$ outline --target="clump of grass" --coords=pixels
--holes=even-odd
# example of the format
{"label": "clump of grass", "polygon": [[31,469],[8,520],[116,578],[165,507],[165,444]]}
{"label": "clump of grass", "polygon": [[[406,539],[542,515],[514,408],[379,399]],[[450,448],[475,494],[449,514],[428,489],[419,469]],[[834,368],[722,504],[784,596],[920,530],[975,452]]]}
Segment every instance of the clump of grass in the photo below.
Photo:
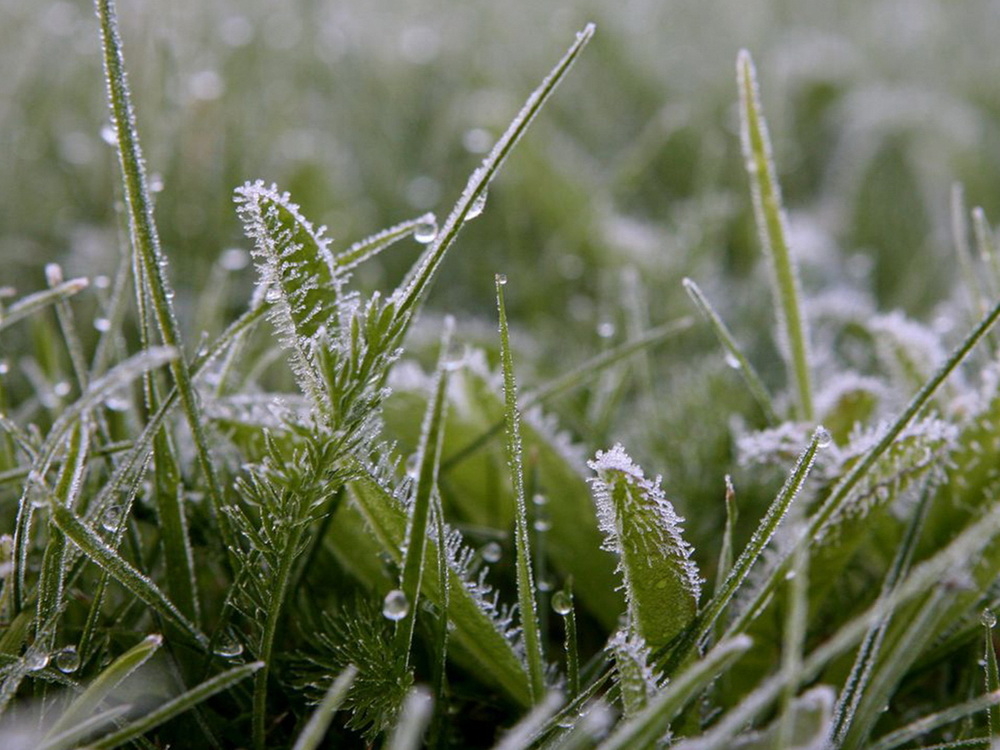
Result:
{"label": "clump of grass", "polygon": [[[984,345],[1000,311],[976,279],[996,272],[996,251],[983,210],[972,211],[976,252],[970,252],[962,202],[956,197],[956,240],[978,320],[948,353],[933,332],[898,315],[807,324],[810,308],[798,274],[753,63],[745,51],[736,63],[742,139],[755,216],[773,284],[776,337],[787,364],[787,387],[775,389],[741,344],[742,322],[727,322],[694,279],[683,283],[757,405],[736,436],[746,456],[781,466],[783,485],[757,484],[767,507],[742,507],[727,464],[698,467],[715,480],[727,524],[715,560],[690,505],[684,526],[667,477],[650,478],[621,441],[575,445],[544,410],[555,397],[590,386],[599,397],[590,417],[643,402],[623,398],[627,360],[692,328],[689,318],[647,328],[636,305],[623,304],[631,336],[520,395],[519,331],[506,306],[521,271],[496,276],[499,369],[445,320],[432,377],[407,358],[431,286],[464,227],[484,212],[491,182],[595,33],[586,26],[472,174],[441,228],[432,213],[403,221],[339,252],[286,192],[259,180],[236,188],[237,213],[252,244],[257,286],[242,314],[192,352],[178,317],[145,171],[114,2],[96,0],[129,238],[114,297],[102,300],[100,338],[92,348],[78,333],[76,304],[87,295],[87,279],[64,280],[58,266],[47,269],[49,286],[0,310],[0,330],[34,323],[36,349],[21,365],[42,387],[23,403],[0,389],[0,477],[6,534],[0,537],[0,740],[5,747],[235,746],[311,748],[329,745],[534,748],[897,747],[920,740],[942,747],[992,746],[1000,729],[993,612],[1000,564],[996,464],[1000,451],[996,348]],[[423,251],[392,291],[356,289],[351,275],[389,247],[414,239]],[[839,350],[818,354],[812,338],[849,336],[868,350],[865,369]],[[648,359],[641,382],[657,377]],[[678,450],[700,433],[677,436]],[[739,518],[754,524],[743,541]]]}

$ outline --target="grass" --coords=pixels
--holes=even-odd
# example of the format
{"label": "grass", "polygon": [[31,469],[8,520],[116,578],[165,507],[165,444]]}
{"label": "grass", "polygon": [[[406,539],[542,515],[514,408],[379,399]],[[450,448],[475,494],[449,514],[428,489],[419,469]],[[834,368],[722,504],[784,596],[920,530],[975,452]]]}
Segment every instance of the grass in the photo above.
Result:
{"label": "grass", "polygon": [[[996,501],[1000,432],[996,333],[1000,264],[989,216],[999,193],[996,144],[973,142],[1000,119],[962,51],[945,73],[927,62],[927,51],[981,38],[977,7],[922,9],[871,73],[868,20],[893,19],[893,3],[845,4],[845,24],[817,37],[820,9],[786,9],[787,40],[746,8],[712,24],[733,49],[690,50],[692,68],[639,43],[660,12],[641,3],[591,6],[598,29],[582,21],[557,41],[530,33],[524,50],[503,53],[507,15],[481,6],[483,29],[458,15],[445,35],[440,16],[379,18],[378,7],[269,11],[250,2],[242,15],[201,7],[228,51],[186,76],[187,98],[156,100],[154,81],[196,45],[148,7],[99,0],[78,54],[103,65],[109,113],[79,107],[112,150],[117,177],[101,176],[86,137],[71,124],[59,143],[37,148],[22,189],[4,199],[1,247],[15,259],[24,237],[47,248],[44,286],[14,260],[0,313],[0,744],[5,748],[219,747],[800,748],[992,747],[1000,738],[995,627],[1000,525]],[[9,0],[12,21],[0,35],[38,22],[56,36],[85,23],[70,3],[32,12]],[[340,80],[385,94],[320,102],[311,65],[324,54]],[[19,126],[47,116],[40,99],[0,109],[8,139],[25,147],[42,137]],[[397,41],[360,60],[346,31],[361,21]],[[334,119],[286,133],[269,116],[300,113],[307,100]],[[36,60],[11,84],[40,94],[56,64]],[[694,41],[704,17],[691,8],[673,19]],[[78,234],[63,268],[51,252],[65,232]],[[242,90],[264,128],[229,107]],[[88,269],[83,226],[102,237]],[[770,49],[759,75],[744,45]],[[335,244],[316,216],[353,239]],[[410,67],[375,61],[394,48]],[[205,145],[215,132],[227,135],[223,152]],[[212,173],[199,153],[225,154]],[[453,111],[471,90],[472,116]],[[270,52],[295,48],[272,70]],[[17,148],[0,177],[24,161]]]}

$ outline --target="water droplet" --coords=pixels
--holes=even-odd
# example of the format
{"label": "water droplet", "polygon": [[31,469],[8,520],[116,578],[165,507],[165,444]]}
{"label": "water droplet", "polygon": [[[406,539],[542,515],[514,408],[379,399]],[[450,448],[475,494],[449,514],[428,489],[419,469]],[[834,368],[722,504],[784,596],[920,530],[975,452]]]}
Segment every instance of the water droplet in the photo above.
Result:
{"label": "water droplet", "polygon": [[214,647],[213,652],[217,655],[224,658],[230,659],[238,657],[243,653],[244,649],[243,645],[230,633],[225,633],[219,638]]}
{"label": "water droplet", "polygon": [[155,173],[150,176],[148,182],[148,188],[151,193],[159,193],[163,191],[164,187],[164,182],[162,177],[159,173]]}
{"label": "water droplet", "polygon": [[995,613],[987,607],[982,612],[980,616],[980,620],[983,625],[988,628],[993,628],[997,623],[997,617]]}
{"label": "water droplet", "polygon": [[485,189],[472,201],[465,218],[468,220],[476,218],[481,215],[485,207],[487,198],[487,193]]}
{"label": "water droplet", "polygon": [[103,333],[109,331],[111,328],[111,321],[106,318],[100,317],[94,319],[93,324],[94,328],[98,331]]}
{"label": "water droplet", "polygon": [[538,493],[533,496],[532,501],[535,506],[541,507],[545,506],[548,502],[548,498],[545,494]]}
{"label": "water droplet", "polygon": [[101,517],[101,526],[107,531],[112,532],[116,531],[121,522],[124,510],[122,506],[116,505],[107,507]]}
{"label": "water droplet", "polygon": [[66,674],[74,673],[80,667],[81,659],[76,647],[71,644],[57,652],[55,656],[55,665],[58,670]]}
{"label": "water droplet", "polygon": [[382,614],[388,619],[394,621],[399,621],[406,617],[409,612],[410,607],[409,602],[404,592],[398,589],[394,589],[385,596],[383,603]]}
{"label": "water droplet", "polygon": [[543,576],[538,578],[537,589],[541,592],[547,592],[552,591],[555,587],[555,582],[553,578],[549,576]]}
{"label": "water droplet", "polygon": [[726,352],[725,357],[725,361],[726,365],[732,369],[740,369],[740,361],[735,355],[730,352]]}
{"label": "water droplet", "polygon": [[615,335],[616,331],[616,327],[614,323],[610,321],[601,321],[597,327],[597,333],[600,338],[609,339]]}
{"label": "water droplet", "polygon": [[5,360],[0,360],[0,375],[5,375],[9,373],[9,363]]}
{"label": "water droplet", "polygon": [[437,237],[438,229],[436,219],[433,214],[428,214],[421,218],[415,227],[413,235],[416,241],[425,244],[432,242]]}
{"label": "water droplet", "polygon": [[534,521],[533,527],[536,531],[541,532],[547,532],[552,528],[552,524],[550,520],[546,518],[539,518]]}
{"label": "water droplet", "polygon": [[50,658],[48,654],[34,649],[29,649],[24,656],[24,664],[28,671],[34,672],[39,671],[47,667]]}
{"label": "water droplet", "polygon": [[229,248],[222,253],[219,260],[220,266],[225,270],[234,272],[244,269],[249,263],[249,253],[240,248]]}
{"label": "water droplet", "polygon": [[113,123],[107,123],[100,129],[100,135],[103,141],[109,145],[113,146],[117,146],[117,130]]}
{"label": "water droplet", "polygon": [[480,553],[484,561],[491,564],[497,563],[502,558],[502,548],[500,544],[494,541],[490,541],[481,548]]}
{"label": "water droplet", "polygon": [[831,433],[824,427],[821,426],[816,429],[815,435],[818,448],[823,448],[829,447],[832,444],[833,440]]}
{"label": "water droplet", "polygon": [[58,397],[63,398],[67,396],[71,392],[71,387],[69,383],[65,381],[60,381],[54,385],[53,389],[53,393]]}
{"label": "water droplet", "polygon": [[265,295],[265,300],[273,303],[278,301],[281,297],[280,290],[272,287],[268,289]]}
{"label": "water droplet", "polygon": [[552,596],[551,605],[553,610],[558,614],[564,616],[568,615],[572,610],[572,598],[564,591],[558,591]]}
{"label": "water droplet", "polygon": [[784,575],[785,580],[793,580],[796,576],[796,571],[792,570],[790,570]]}
{"label": "water droplet", "polygon": [[406,461],[405,468],[406,475],[414,479],[418,477],[419,472],[418,455],[415,453],[409,456]]}
{"label": "water droplet", "polygon": [[104,401],[104,406],[111,411],[118,412],[123,412],[129,410],[130,403],[127,398],[115,397],[109,397]]}
{"label": "water droplet", "polygon": [[95,288],[102,289],[106,289],[110,287],[111,281],[109,277],[105,275],[99,275],[93,278],[93,283]]}
{"label": "water droplet", "polygon": [[489,151],[493,144],[493,137],[490,132],[482,128],[472,128],[464,133],[462,138],[463,146],[468,152],[476,154],[483,154]]}
{"label": "water droplet", "polygon": [[496,274],[496,283],[502,286],[507,284],[507,276],[504,274]]}

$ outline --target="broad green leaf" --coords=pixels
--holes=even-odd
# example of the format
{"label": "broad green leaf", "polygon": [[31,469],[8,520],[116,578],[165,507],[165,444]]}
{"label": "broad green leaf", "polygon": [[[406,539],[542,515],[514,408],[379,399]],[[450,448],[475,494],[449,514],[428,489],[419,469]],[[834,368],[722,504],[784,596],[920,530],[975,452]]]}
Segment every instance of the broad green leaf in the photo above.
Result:
{"label": "broad green leaf", "polygon": [[627,601],[630,631],[638,635],[654,650],[666,645],[689,625],[697,612],[702,583],[697,567],[690,559],[693,549],[683,538],[680,518],[660,487],[659,479],[651,481],[628,456],[620,444],[600,453],[588,464],[597,474],[591,481],[600,527],[606,537],[603,548],[617,555]]}

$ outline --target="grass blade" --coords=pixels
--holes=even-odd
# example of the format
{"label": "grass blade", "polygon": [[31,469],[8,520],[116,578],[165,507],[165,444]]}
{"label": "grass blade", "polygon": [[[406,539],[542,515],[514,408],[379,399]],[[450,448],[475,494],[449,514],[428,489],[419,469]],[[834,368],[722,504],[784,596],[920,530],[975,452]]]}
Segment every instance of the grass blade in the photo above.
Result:
{"label": "grass blade", "polygon": [[404,703],[400,718],[394,730],[391,740],[387,746],[387,750],[416,750],[420,745],[423,734],[431,718],[433,707],[433,701],[430,695],[422,688],[418,687],[411,690]]}
{"label": "grass blade", "polygon": [[794,258],[788,245],[786,221],[766,122],[763,114],[755,69],[749,53],[742,49],[737,64],[740,100],[741,130],[741,143],[751,184],[755,216],[762,245],[767,256],[775,295],[781,342],[796,388],[798,418],[810,423],[814,416],[806,321],[801,308],[798,272]]}
{"label": "grass blade", "polygon": [[357,668],[350,664],[337,678],[331,685],[320,703],[313,712],[308,722],[298,736],[291,750],[316,750],[322,742],[334,715],[344,700],[357,674]]}
{"label": "grass blade", "polygon": [[[115,128],[118,153],[133,245],[133,260],[146,284],[146,291],[151,299],[154,316],[164,345],[183,352],[183,343],[172,302],[174,294],[170,288],[165,273],[167,260],[160,246],[138,133],[135,112],[126,76],[122,44],[114,0],[94,0],[100,25],[105,74],[113,123]],[[194,439],[199,464],[206,477],[208,495],[213,506],[225,544],[230,547],[234,545],[227,521],[222,512],[223,496],[205,434],[203,421],[195,395],[188,363],[182,355],[170,362],[171,373],[179,394],[182,408]]]}
{"label": "grass blade", "polygon": [[89,750],[110,750],[135,739],[158,726],[191,709],[203,701],[230,688],[263,667],[261,662],[253,662],[233,668],[214,677],[164,704],[141,719],[131,723],[119,730],[88,745]]}
{"label": "grass blade", "polygon": [[471,175],[461,196],[436,237],[419,263],[414,274],[393,293],[399,319],[413,312],[429,286],[446,253],[453,244],[464,223],[480,213],[489,185],[507,157],[571,67],[594,33],[594,24],[588,24],[577,36],[576,40],[561,60],[530,96],[520,111],[480,166]]}
{"label": "grass blade", "polygon": [[434,213],[427,213],[420,217],[403,222],[353,244],[346,250],[336,255],[333,260],[338,272],[342,273],[351,269],[370,259],[397,242],[412,234],[417,241],[425,244],[433,240],[437,233],[437,222]]}
{"label": "grass blade", "polygon": [[538,615],[524,485],[524,470],[520,426],[520,415],[517,404],[516,389],[503,289],[507,278],[497,274],[496,279],[505,403],[506,443],[507,462],[515,494],[515,536],[518,601],[532,693],[532,700],[535,704],[541,700],[545,690],[543,646],[539,630]]}
{"label": "grass blade", "polygon": [[758,374],[744,354],[726,325],[694,281],[685,278],[682,283],[701,314],[705,317],[726,353],[727,357],[737,364],[737,369],[770,425],[777,425],[780,421],[775,410],[771,397]]}
{"label": "grass blade", "polygon": [[66,709],[49,731],[48,737],[54,737],[89,719],[93,713],[116,687],[151,658],[162,645],[163,640],[161,635],[151,635],[117,658],[94,679],[81,695],[76,698]]}
{"label": "grass blade", "polygon": [[48,289],[31,294],[23,298],[5,310],[0,310],[0,331],[50,305],[56,304],[67,299],[88,287],[89,281],[85,278],[76,278],[55,285]]}
{"label": "grass blade", "polygon": [[401,592],[409,606],[403,618],[396,623],[396,645],[398,650],[405,653],[408,662],[416,620],[422,579],[426,562],[426,547],[433,494],[437,493],[437,479],[443,441],[443,425],[446,406],[445,396],[448,379],[448,357],[454,322],[450,317],[446,322],[441,341],[439,358],[435,379],[433,397],[428,401],[417,456],[418,473],[407,533],[404,562],[401,577]]}
{"label": "grass blade", "polygon": [[[936,729],[971,715],[985,711],[995,711],[1000,702],[1000,691],[994,691],[919,719],[898,730],[885,735],[871,745],[869,750],[892,750],[920,739]],[[990,741],[988,737],[978,741],[984,744]]]}

